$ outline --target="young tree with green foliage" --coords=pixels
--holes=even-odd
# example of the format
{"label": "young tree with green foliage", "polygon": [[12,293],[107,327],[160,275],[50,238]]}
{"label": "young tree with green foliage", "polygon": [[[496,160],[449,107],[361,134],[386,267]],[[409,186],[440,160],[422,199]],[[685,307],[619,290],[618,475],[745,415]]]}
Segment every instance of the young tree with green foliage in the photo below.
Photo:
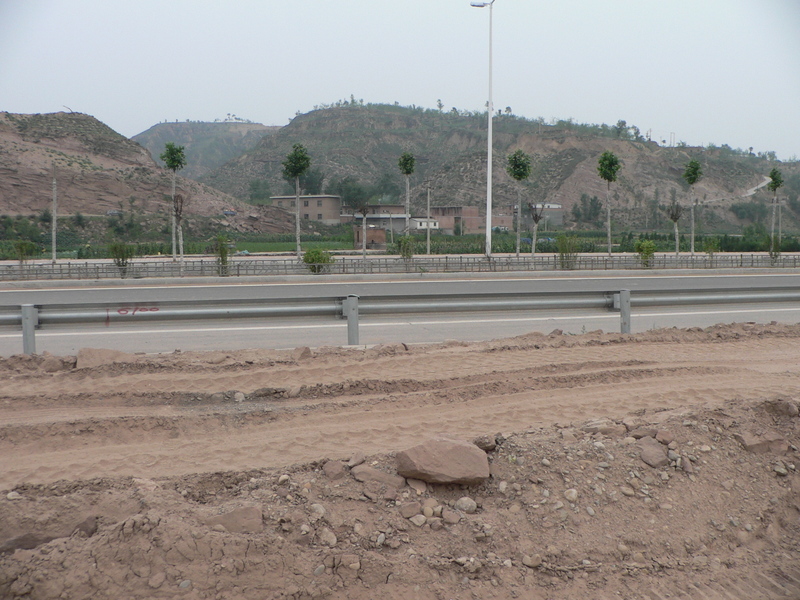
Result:
{"label": "young tree with green foliage", "polygon": [[405,223],[404,234],[408,236],[410,225],[409,221],[410,217],[410,175],[414,173],[415,167],[415,157],[409,152],[404,152],[400,157],[398,163],[399,170],[405,177],[406,196],[405,217]]}
{"label": "young tree with green foliage", "polygon": [[300,224],[300,179],[309,169],[311,165],[311,160],[305,148],[302,144],[297,143],[293,145],[292,151],[287,155],[286,160],[282,163],[283,169],[283,177],[288,180],[294,180],[295,184],[295,213],[296,221],[295,226],[296,248],[297,259],[301,259]]}
{"label": "young tree with green foliage", "polygon": [[611,230],[611,209],[610,184],[617,180],[617,174],[622,165],[618,157],[610,151],[606,151],[599,157],[597,170],[599,175],[607,184],[607,200],[606,204],[607,218],[607,247],[608,255],[611,256],[612,249]]}
{"label": "young tree with green foliage", "polygon": [[176,179],[177,171],[183,169],[187,163],[184,146],[177,146],[172,142],[167,142],[165,146],[165,151],[160,155],[160,159],[165,163],[166,168],[172,171],[172,188],[171,192],[172,204],[171,216],[172,238],[172,248],[173,262],[177,260],[176,243]]}
{"label": "young tree with green foliage", "polygon": [[[783,186],[784,182],[780,169],[773,168],[769,175],[771,181],[767,185],[768,189],[773,192],[770,240],[770,255],[772,256],[776,254],[775,236],[774,236],[777,199],[777,193],[779,188]],[[780,248],[777,248],[777,252],[779,252]]]}
{"label": "young tree with green foliage", "polygon": [[694,194],[694,186],[702,176],[702,168],[698,160],[692,159],[685,167],[683,178],[690,187],[690,216],[691,226],[690,249],[691,255],[695,256],[695,208],[697,200]]}
{"label": "young tree with green foliage", "polygon": [[[519,258],[520,254],[521,208],[522,204],[521,191],[521,182],[529,177],[531,172],[531,157],[519,148],[507,157],[507,172],[514,180],[518,182],[517,191],[517,201],[516,246],[516,257]],[[539,223],[534,221],[533,248],[532,255],[535,251],[535,245],[536,229]]]}

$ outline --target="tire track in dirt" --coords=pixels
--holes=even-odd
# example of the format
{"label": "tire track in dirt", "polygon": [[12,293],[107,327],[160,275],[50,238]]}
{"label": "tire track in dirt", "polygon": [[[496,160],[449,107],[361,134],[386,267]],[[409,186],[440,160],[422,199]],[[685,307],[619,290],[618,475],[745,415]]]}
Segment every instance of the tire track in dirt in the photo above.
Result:
{"label": "tire track in dirt", "polygon": [[[60,421],[57,410],[47,413],[54,423],[25,424],[20,415],[0,429],[0,443],[11,467],[3,470],[0,483],[20,481],[47,481],[55,477],[76,478],[97,475],[181,474],[195,471],[257,468],[326,458],[341,458],[358,449],[371,453],[392,451],[441,433],[467,438],[480,434],[582,420],[599,416],[621,417],[635,410],[666,410],[699,403],[710,407],[740,396],[760,396],[800,392],[796,378],[790,384],[779,377],[766,386],[751,372],[720,367],[657,367],[605,362],[573,364],[573,373],[535,376],[526,371],[502,371],[438,381],[422,391],[415,384],[410,392],[401,391],[409,382],[382,382],[391,393],[363,396],[341,395],[334,397],[292,399],[286,402],[257,403],[219,412],[219,407],[169,408],[167,415],[109,416]],[[103,453],[103,466],[94,466],[97,453]],[[175,439],[190,442],[179,448],[172,443]],[[670,390],[656,393],[654,388]]]}

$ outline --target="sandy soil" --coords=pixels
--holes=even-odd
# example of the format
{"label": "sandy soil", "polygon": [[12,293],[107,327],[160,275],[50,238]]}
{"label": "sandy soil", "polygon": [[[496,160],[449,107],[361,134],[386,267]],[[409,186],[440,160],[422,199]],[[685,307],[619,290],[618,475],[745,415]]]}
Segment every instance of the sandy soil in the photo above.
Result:
{"label": "sandy soil", "polygon": [[[401,344],[361,350],[336,348],[140,355],[88,349],[76,357],[14,356],[0,363],[0,598],[386,598],[409,599],[528,598],[537,599],[598,598],[663,599],[800,598],[800,417],[800,326],[742,324],[684,331],[671,329],[630,336],[596,333],[577,336],[532,334],[495,342],[408,347]],[[400,485],[353,479],[346,462],[361,455],[376,469],[395,474],[394,453],[439,434],[467,440],[488,435],[499,443],[489,455],[493,475],[480,486]],[[632,435],[642,425],[674,437],[672,448],[692,464],[653,468],[641,461]],[[402,506],[416,500],[436,515],[464,496],[474,499],[479,509],[444,525],[436,516],[418,526],[400,514]],[[741,434],[771,435],[786,445],[763,454],[750,453],[735,437]],[[600,432],[586,423],[600,418],[608,420]]]}

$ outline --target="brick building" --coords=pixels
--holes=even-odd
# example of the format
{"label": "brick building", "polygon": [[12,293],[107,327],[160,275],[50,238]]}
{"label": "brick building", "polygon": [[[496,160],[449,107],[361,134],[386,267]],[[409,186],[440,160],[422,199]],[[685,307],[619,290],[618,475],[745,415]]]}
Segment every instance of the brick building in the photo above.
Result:
{"label": "brick building", "polygon": [[[341,223],[341,212],[342,206],[341,197],[334,195],[300,195],[300,216],[302,220],[320,222],[326,225],[337,225]],[[295,210],[295,196],[275,196],[271,198],[273,206],[284,209],[294,214]]]}

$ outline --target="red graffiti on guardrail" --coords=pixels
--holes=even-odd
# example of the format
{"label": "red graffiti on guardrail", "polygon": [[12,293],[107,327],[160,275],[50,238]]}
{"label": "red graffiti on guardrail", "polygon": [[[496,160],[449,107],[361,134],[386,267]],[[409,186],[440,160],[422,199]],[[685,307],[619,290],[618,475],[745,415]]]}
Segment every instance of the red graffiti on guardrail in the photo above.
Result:
{"label": "red graffiti on guardrail", "polygon": [[132,316],[142,312],[155,312],[160,311],[158,307],[125,307],[119,308],[116,312],[120,315],[130,315]]}
{"label": "red graffiti on guardrail", "polygon": [[[140,307],[122,307],[116,310],[116,313],[121,316],[134,316],[137,314],[147,312],[156,312],[160,310],[158,307]],[[106,309],[106,317],[105,324],[108,328],[110,324],[111,314],[111,309]]]}

